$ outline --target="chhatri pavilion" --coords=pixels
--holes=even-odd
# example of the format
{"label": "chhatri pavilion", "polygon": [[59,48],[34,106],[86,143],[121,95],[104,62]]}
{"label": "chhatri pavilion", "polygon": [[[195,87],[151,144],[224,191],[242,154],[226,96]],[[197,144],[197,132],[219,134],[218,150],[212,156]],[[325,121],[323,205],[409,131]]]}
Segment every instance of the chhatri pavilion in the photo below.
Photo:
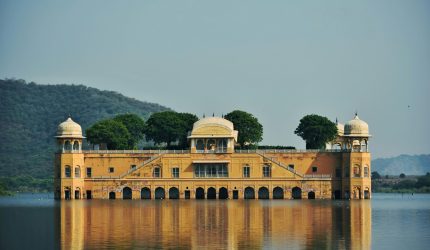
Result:
{"label": "chhatri pavilion", "polygon": [[338,132],[337,138],[328,144],[326,150],[292,150],[288,149],[252,150],[236,150],[235,146],[239,135],[232,122],[220,117],[208,117],[195,122],[188,136],[190,148],[186,150],[82,150],[83,137],[81,126],[69,118],[58,126],[57,137],[58,150],[55,156],[55,199],[62,199],[371,199],[371,187],[370,168],[371,158],[368,148],[369,133],[368,124],[356,116],[344,125],[337,122]]}

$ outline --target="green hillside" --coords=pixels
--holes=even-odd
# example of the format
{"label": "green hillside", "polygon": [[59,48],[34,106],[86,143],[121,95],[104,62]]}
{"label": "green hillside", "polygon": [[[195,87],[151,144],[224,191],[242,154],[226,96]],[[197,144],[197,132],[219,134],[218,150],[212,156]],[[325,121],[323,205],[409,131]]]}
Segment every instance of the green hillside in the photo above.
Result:
{"label": "green hillside", "polygon": [[98,120],[124,113],[135,113],[146,119],[152,113],[170,109],[157,104],[139,101],[135,99],[126,97],[118,93],[110,91],[103,91],[81,85],[40,85],[19,80],[6,79],[0,81],[0,177],[23,176],[29,176],[37,178],[52,178],[53,172],[53,162],[55,146],[55,135],[58,124],[66,119],[69,114],[85,129]]}
{"label": "green hillside", "polygon": [[409,175],[423,175],[430,172],[430,154],[424,154],[422,155],[401,155],[396,157],[388,158],[382,158],[376,159],[372,161],[372,171],[378,171],[379,174],[384,175],[393,175],[397,176],[402,173]]}

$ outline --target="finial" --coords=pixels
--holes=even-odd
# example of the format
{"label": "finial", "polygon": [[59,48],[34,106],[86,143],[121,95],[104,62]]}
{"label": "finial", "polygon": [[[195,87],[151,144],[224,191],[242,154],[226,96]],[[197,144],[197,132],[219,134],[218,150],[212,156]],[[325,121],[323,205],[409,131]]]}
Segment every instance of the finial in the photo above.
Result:
{"label": "finial", "polygon": [[336,116],[336,124],[338,124],[338,118]]}
{"label": "finial", "polygon": [[203,118],[205,118],[205,114],[203,114]]}
{"label": "finial", "polygon": [[355,114],[355,116],[358,116],[358,111],[356,109]]}
{"label": "finial", "polygon": [[213,112],[213,116],[214,118],[214,114]]}

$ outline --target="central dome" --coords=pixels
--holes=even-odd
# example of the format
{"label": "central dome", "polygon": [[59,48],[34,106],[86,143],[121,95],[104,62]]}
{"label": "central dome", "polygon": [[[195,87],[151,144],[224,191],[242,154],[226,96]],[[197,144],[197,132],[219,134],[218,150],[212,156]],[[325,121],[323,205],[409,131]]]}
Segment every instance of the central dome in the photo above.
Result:
{"label": "central dome", "polygon": [[358,115],[355,115],[354,119],[351,120],[346,123],[344,127],[344,134],[350,136],[371,136],[369,135],[369,131],[368,124],[367,123],[359,119]]}
{"label": "central dome", "polygon": [[212,137],[225,138],[234,138],[237,140],[238,131],[234,130],[234,127],[232,122],[220,117],[207,117],[209,118],[204,118],[194,123],[193,128],[189,137],[190,138],[208,138]]}
{"label": "central dome", "polygon": [[69,117],[68,119],[60,124],[59,125],[57,131],[57,138],[84,138],[82,135],[82,130],[81,126],[77,123],[75,122]]}

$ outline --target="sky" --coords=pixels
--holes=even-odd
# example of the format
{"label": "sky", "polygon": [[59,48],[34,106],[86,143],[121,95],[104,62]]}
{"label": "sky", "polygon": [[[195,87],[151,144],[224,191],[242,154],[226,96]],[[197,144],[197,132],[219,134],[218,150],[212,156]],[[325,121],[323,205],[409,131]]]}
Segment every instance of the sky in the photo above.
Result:
{"label": "sky", "polygon": [[263,145],[290,145],[304,149],[305,143],[294,132],[301,118],[308,114],[318,114],[344,123],[353,118],[356,111],[361,119],[368,123],[372,138],[369,144],[374,157],[390,157],[402,154],[430,154],[430,2],[414,0],[326,1],[136,1],[66,1],[0,0],[0,78],[16,78],[43,84],[82,84],[105,90],[112,90],[137,99],[161,104],[180,112],[220,116],[236,109],[244,110],[256,116],[264,128]]}

